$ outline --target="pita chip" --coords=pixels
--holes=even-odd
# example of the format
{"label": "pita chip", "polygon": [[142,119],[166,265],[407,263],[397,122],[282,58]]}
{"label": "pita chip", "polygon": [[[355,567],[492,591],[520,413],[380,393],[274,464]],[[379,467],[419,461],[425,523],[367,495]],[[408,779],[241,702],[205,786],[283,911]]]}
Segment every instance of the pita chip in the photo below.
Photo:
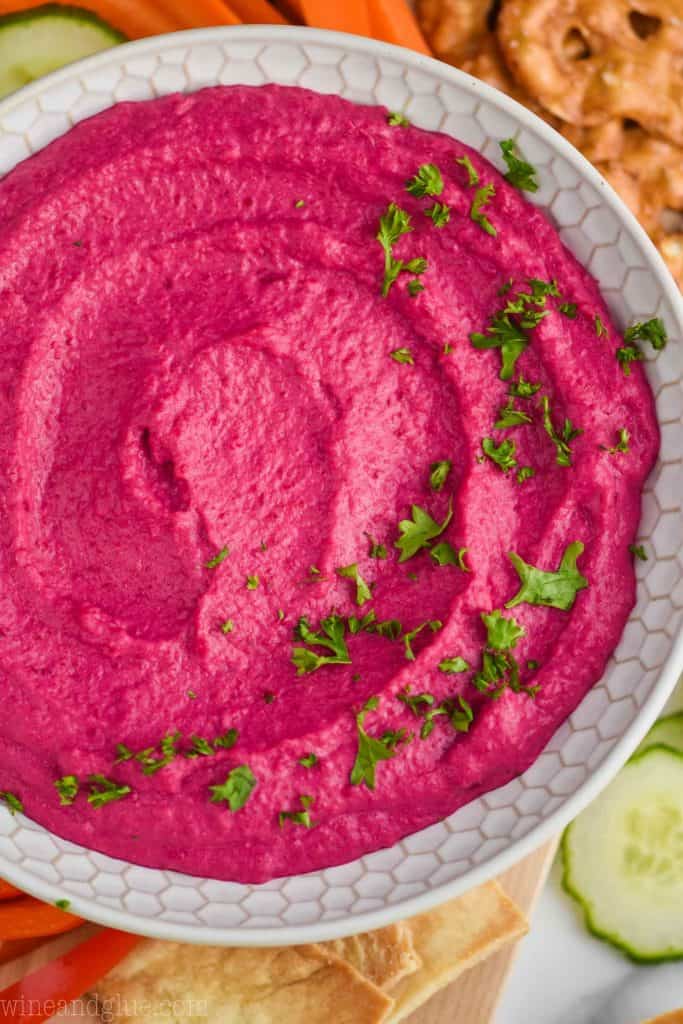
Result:
{"label": "pita chip", "polygon": [[314,945],[281,948],[233,949],[193,946],[162,942],[145,942],[97,984],[96,994],[101,1014],[111,1024],[281,1024],[375,1024],[383,1024],[392,1005],[391,999],[346,962],[330,951]]}
{"label": "pita chip", "polygon": [[328,949],[349,963],[362,975],[383,990],[389,993],[398,981],[417,970],[421,965],[421,961],[415,950],[409,925],[403,922],[359,935],[323,943],[321,948]]}
{"label": "pita chip", "polygon": [[386,1024],[397,1024],[425,1002],[435,993],[452,982],[463,972],[494,953],[506,943],[522,936],[527,931],[527,923],[523,916],[497,883],[493,882],[482,886],[429,912],[410,919],[407,923],[412,933],[414,947],[423,964],[419,969],[396,984],[390,993],[396,1004]]}

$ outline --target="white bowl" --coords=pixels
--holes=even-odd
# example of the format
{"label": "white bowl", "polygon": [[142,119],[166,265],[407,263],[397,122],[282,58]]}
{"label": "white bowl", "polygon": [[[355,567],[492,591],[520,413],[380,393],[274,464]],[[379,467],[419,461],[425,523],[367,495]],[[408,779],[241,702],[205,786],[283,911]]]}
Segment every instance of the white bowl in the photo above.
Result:
{"label": "white bowl", "polygon": [[81,120],[121,100],[136,100],[218,84],[290,83],[405,112],[416,125],[453,134],[500,164],[498,139],[516,136],[525,155],[538,167],[541,187],[531,200],[549,211],[564,241],[597,280],[618,324],[661,315],[671,342],[647,367],[662,430],[661,456],[645,490],[640,537],[648,542],[650,561],[638,564],[638,601],[605,673],[530,769],[513,782],[465,806],[451,817],[388,848],[343,866],[255,886],[192,877],[118,861],[64,841],[23,816],[0,810],[0,875],[44,900],[69,899],[74,912],[107,925],[174,940],[218,944],[263,945],[322,940],[377,927],[426,909],[496,875],[555,834],[606,785],[655,720],[683,667],[683,636],[678,636],[683,607],[683,301],[652,243],[604,180],[566,141],[527,110],[490,87],[443,64],[408,51],[356,37],[301,28],[243,27],[192,31],[124,45],[47,76],[0,104],[0,175]]}

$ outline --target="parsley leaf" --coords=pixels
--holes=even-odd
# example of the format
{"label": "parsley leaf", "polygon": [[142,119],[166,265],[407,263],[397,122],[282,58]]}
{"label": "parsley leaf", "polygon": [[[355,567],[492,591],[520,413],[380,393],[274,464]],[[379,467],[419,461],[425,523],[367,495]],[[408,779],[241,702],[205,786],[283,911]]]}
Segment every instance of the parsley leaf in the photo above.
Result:
{"label": "parsley leaf", "polygon": [[221,625],[220,627],[222,634],[227,635],[234,631],[234,623],[232,619],[226,619]]}
{"label": "parsley leaf", "polygon": [[248,575],[246,581],[246,589],[250,590],[254,590],[258,588],[260,581],[258,575]]}
{"label": "parsley leaf", "polygon": [[390,619],[378,622],[374,622],[365,628],[368,632],[375,633],[392,641],[398,640],[402,632],[402,626],[399,620],[395,619]]}
{"label": "parsley leaf", "polygon": [[481,446],[486,457],[496,464],[505,473],[517,466],[517,461],[515,455],[516,446],[514,440],[510,439],[505,439],[497,446],[492,438],[486,438],[482,439]]}
{"label": "parsley leaf", "polygon": [[60,798],[60,806],[66,806],[71,805],[75,800],[79,791],[79,783],[78,778],[74,775],[67,775],[53,782]]}
{"label": "parsley leaf", "polygon": [[517,623],[514,617],[506,617],[497,609],[489,613],[482,613],[481,617],[487,631],[487,646],[491,649],[497,651],[506,651],[514,648],[519,640],[526,635],[525,629]]}
{"label": "parsley leaf", "polygon": [[578,308],[576,303],[563,303],[558,306],[559,312],[565,316],[570,319],[575,319],[577,315]]}
{"label": "parsley leaf", "polygon": [[231,812],[236,812],[245,806],[257,784],[257,780],[249,766],[245,764],[237,766],[230,771],[224,783],[210,786],[211,798],[212,803],[226,802],[229,806]]}
{"label": "parsley leaf", "polygon": [[439,670],[447,674],[454,674],[466,672],[470,669],[470,665],[466,660],[459,656],[443,659],[438,666]]}
{"label": "parsley leaf", "polygon": [[369,557],[383,560],[388,557],[388,552],[386,546],[377,542],[369,535],[367,535],[370,543]]}
{"label": "parsley leaf", "polygon": [[424,622],[412,630],[404,634],[403,637],[405,656],[408,660],[415,661],[415,654],[412,648],[412,642],[427,626],[434,633],[441,629],[443,624],[440,620],[432,620]]}
{"label": "parsley leaf", "polygon": [[406,189],[409,193],[418,198],[423,198],[426,196],[436,196],[441,194],[444,186],[442,176],[438,167],[434,164],[428,163],[420,166],[415,176],[406,183]]}
{"label": "parsley leaf", "polygon": [[623,372],[625,376],[630,376],[631,372],[631,363],[644,360],[643,352],[634,345],[630,344],[623,347],[618,348],[616,352],[617,361],[621,364]]}
{"label": "parsley leaf", "polygon": [[462,732],[467,732],[474,717],[472,707],[461,695],[454,699],[447,698],[437,706],[426,711],[424,723],[420,732],[420,739],[426,740],[433,730],[435,725],[434,718],[446,715],[453,729]]}
{"label": "parsley leaf", "polygon": [[536,192],[539,185],[535,179],[536,169],[529,163],[517,156],[515,152],[516,144],[513,139],[505,139],[499,143],[508,171],[504,176],[507,181],[521,190]]}
{"label": "parsley leaf", "polygon": [[452,467],[452,462],[449,460],[434,461],[430,466],[430,486],[432,490],[437,492],[441,491],[447,479]]}
{"label": "parsley leaf", "polygon": [[566,417],[561,433],[557,432],[552,421],[550,409],[550,399],[546,396],[542,396],[541,401],[543,413],[543,426],[556,448],[556,463],[566,467],[572,466],[571,457],[572,453],[570,445],[573,440],[582,435],[583,431],[573,427],[570,420]]}
{"label": "parsley leaf", "polygon": [[190,758],[196,758],[200,756],[212,756],[214,752],[212,745],[205,738],[194,735],[190,737],[191,744],[191,748],[185,753],[185,757]]}
{"label": "parsley leaf", "polygon": [[4,802],[10,814],[13,816],[17,813],[24,813],[24,807],[22,801],[13,793],[9,791],[4,791],[0,793],[0,801]]}
{"label": "parsley leaf", "polygon": [[648,557],[647,553],[643,545],[629,544],[628,549],[636,558],[642,561],[647,561]]}
{"label": "parsley leaf", "polygon": [[319,655],[305,647],[295,647],[292,652],[292,660],[297,669],[297,675],[310,673],[325,665],[340,664],[350,664],[351,660],[344,636],[345,632],[345,621],[339,616],[334,614],[321,621],[322,633],[316,633],[311,630],[308,620],[304,617],[300,618],[294,634],[307,645],[323,647],[331,651],[332,655]]}
{"label": "parsley leaf", "polygon": [[514,399],[510,398],[504,407],[499,410],[498,417],[494,425],[495,429],[503,429],[533,422],[532,419],[525,411],[515,408]]}
{"label": "parsley leaf", "polygon": [[213,745],[214,749],[231,749],[236,743],[239,735],[237,729],[231,728],[224,733],[213,740]]}
{"label": "parsley leaf", "polygon": [[213,569],[220,565],[229,555],[229,548],[225,546],[212,558],[206,562],[206,569]]}
{"label": "parsley leaf", "polygon": [[414,297],[426,288],[418,278],[414,278],[408,282],[407,287],[408,292],[411,297]]}
{"label": "parsley leaf", "polygon": [[528,381],[520,374],[518,379],[512,381],[508,390],[508,394],[513,397],[524,398],[530,398],[539,391],[542,385]]}
{"label": "parsley leaf", "polygon": [[451,213],[451,208],[446,204],[435,202],[432,206],[424,210],[424,214],[431,219],[435,227],[440,228],[444,227],[449,222]]}
{"label": "parsley leaf", "polygon": [[465,558],[469,549],[465,547],[461,547],[458,551],[457,555],[458,565],[463,572],[470,573],[472,570],[467,566]]}
{"label": "parsley leaf", "polygon": [[594,322],[595,332],[598,337],[603,336],[608,334],[607,329],[600,316],[597,313],[594,318]]}
{"label": "parsley leaf", "polygon": [[430,550],[430,555],[439,566],[450,565],[455,565],[462,569],[460,556],[448,541],[443,541],[433,546]]}
{"label": "parsley leaf", "polygon": [[[134,755],[134,759],[141,764],[143,775],[152,775],[168,765],[178,754],[176,746],[180,739],[180,732],[167,735],[162,739],[159,745],[162,756],[158,756],[155,747],[147,748]],[[130,758],[121,756],[118,760],[127,760]]]}
{"label": "parsley leaf", "polygon": [[396,755],[396,745],[393,741],[394,734],[387,734],[379,738],[371,737],[365,732],[364,723],[367,713],[376,710],[379,705],[380,697],[374,696],[367,701],[356,717],[358,738],[358,747],[356,759],[350,775],[350,781],[352,785],[359,785],[363,782],[372,791],[375,786],[376,767],[379,762],[391,759]]}
{"label": "parsley leaf", "polygon": [[55,906],[59,909],[63,911],[68,911],[71,905],[71,901],[67,899],[60,899],[55,902]]}
{"label": "parsley leaf", "polygon": [[435,699],[433,695],[426,692],[415,694],[411,693],[410,687],[406,687],[405,689],[397,694],[397,699],[406,705],[413,713],[417,717],[425,713],[425,707],[433,706]]}
{"label": "parsley leaf", "polygon": [[470,208],[470,219],[481,227],[485,232],[493,237],[497,237],[497,230],[491,223],[482,211],[483,207],[487,205],[492,197],[495,195],[495,187],[492,183],[488,183],[478,188],[476,192]]}
{"label": "parsley leaf", "polygon": [[307,795],[300,795],[299,800],[302,808],[299,812],[281,811],[278,816],[279,826],[282,829],[287,821],[293,824],[309,828],[314,826],[313,820],[311,819],[310,810],[315,801],[313,796]]}
{"label": "parsley leaf", "polygon": [[90,786],[90,791],[87,798],[89,803],[94,807],[99,808],[111,802],[116,801],[126,796],[131,793],[131,787],[127,785],[121,785],[111,780],[100,774],[93,774],[88,777],[88,782]]}
{"label": "parsley leaf", "polygon": [[478,173],[467,155],[463,155],[462,157],[456,158],[456,162],[465,168],[468,178],[468,185],[471,187],[478,185],[480,179]]}
{"label": "parsley leaf", "polygon": [[359,571],[357,562],[347,566],[338,568],[337,573],[340,577],[352,579],[356,584],[356,597],[355,595],[356,604],[360,607],[368,601],[372,599],[372,590]]}
{"label": "parsley leaf", "polygon": [[443,522],[439,524],[423,509],[416,505],[411,506],[411,519],[399,521],[400,538],[394,544],[401,552],[399,562],[403,562],[413,556],[420,550],[430,546],[429,542],[443,533],[452,519],[453,511],[451,498],[448,511]]}
{"label": "parsley leaf", "polygon": [[664,324],[661,318],[657,317],[645,322],[636,322],[624,331],[624,340],[628,343],[638,340],[646,340],[650,342],[653,348],[657,351],[664,349],[668,340],[666,329]]}
{"label": "parsley leaf", "polygon": [[298,759],[298,763],[305,768],[309,768],[313,767],[319,763],[319,759],[315,753],[311,752]]}
{"label": "parsley leaf", "polygon": [[521,328],[510,319],[510,314],[504,311],[500,311],[493,316],[486,334],[476,332],[469,335],[471,343],[476,349],[486,349],[499,348],[501,353],[501,364],[500,379],[508,380],[513,377],[517,361],[529,344],[529,339]]}
{"label": "parsley leaf", "polygon": [[588,587],[588,582],[577,568],[577,560],[584,550],[583,543],[576,541],[568,545],[563,555],[557,571],[543,571],[525,562],[520,556],[513,552],[508,555],[519,576],[521,583],[518,593],[504,606],[509,609],[523,603],[539,606],[545,606],[567,611],[573,607],[578,592]]}
{"label": "parsley leaf", "polygon": [[409,348],[404,347],[393,350],[390,355],[393,360],[400,364],[414,365],[414,358]]}
{"label": "parsley leaf", "polygon": [[535,475],[535,470],[530,466],[524,466],[520,467],[516,475],[516,480],[518,484],[521,484]]}
{"label": "parsley leaf", "polygon": [[629,448],[630,435],[628,429],[624,428],[620,428],[618,432],[619,441],[614,447],[608,447],[603,445],[599,446],[609,454],[628,453],[630,449]]}
{"label": "parsley leaf", "polygon": [[387,123],[391,126],[396,126],[405,127],[410,126],[411,123],[406,116],[399,112],[389,112],[387,119]]}
{"label": "parsley leaf", "polygon": [[386,298],[392,285],[403,268],[403,261],[395,260],[392,254],[393,246],[402,235],[413,231],[410,214],[392,202],[380,219],[378,232],[376,236],[384,251],[385,257],[385,271],[382,294]]}

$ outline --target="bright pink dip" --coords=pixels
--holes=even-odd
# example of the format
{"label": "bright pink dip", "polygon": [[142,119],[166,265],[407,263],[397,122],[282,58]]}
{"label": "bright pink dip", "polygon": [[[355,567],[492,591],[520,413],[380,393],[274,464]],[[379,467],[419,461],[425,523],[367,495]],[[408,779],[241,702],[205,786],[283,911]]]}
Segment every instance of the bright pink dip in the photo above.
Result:
{"label": "bright pink dip", "polygon": [[[391,844],[524,771],[602,673],[635,600],[632,555],[643,483],[659,446],[651,392],[639,365],[626,377],[614,355],[620,340],[593,280],[562,244],[553,226],[480,155],[448,136],[388,124],[386,111],[296,89],[239,87],[117,106],[82,124],[10,173],[0,185],[0,402],[0,675],[4,710],[0,727],[0,788],[18,794],[30,818],[77,843],[138,863],[247,883],[327,867]],[[541,687],[535,699],[508,691],[494,702],[471,687],[472,672],[446,676],[436,665],[458,654],[477,669],[486,635],[479,613],[502,607],[519,589],[509,550],[544,569],[556,569],[567,543],[586,545],[578,565],[589,582],[570,612],[522,604],[511,613],[527,631],[514,656],[541,664],[523,679]],[[519,405],[533,415],[533,424],[500,431],[492,427],[508,396],[497,351],[477,351],[468,341],[504,303],[497,291],[510,277],[520,289],[529,277],[558,281],[563,300],[552,299],[516,369],[543,386],[537,397]],[[293,627],[304,613],[314,628],[331,610],[355,615],[354,584],[334,571],[355,561],[373,588],[377,619],[397,618],[408,631],[428,619],[443,620],[440,632],[423,631],[415,641],[416,661],[405,660],[403,643],[365,632],[347,638],[353,664],[328,666],[298,678],[292,663]],[[382,699],[364,723],[369,735],[402,728],[418,733],[420,722],[395,696],[408,685],[441,698],[464,693],[475,711],[470,732],[461,734],[440,718],[428,740],[415,739],[378,767],[375,790],[348,781],[357,750],[356,713],[372,694]],[[441,539],[468,550],[469,575],[422,552],[399,565],[398,524],[417,503],[441,523],[452,495],[455,517]],[[212,738],[233,727],[240,733],[234,748],[191,760],[181,756],[150,777],[133,760],[114,766],[117,742],[139,752],[172,731]],[[375,235],[390,200],[411,213],[414,230],[395,245],[397,257],[425,256],[424,291],[410,298],[405,273],[382,298],[383,254]],[[133,793],[100,809],[89,805],[86,787],[71,806],[60,806],[54,780],[94,772],[131,786]],[[404,184],[425,161],[440,167],[451,222],[438,230]],[[210,802],[209,790],[239,764],[248,764],[259,783],[241,811]],[[572,444],[573,466],[560,467],[537,405],[541,394],[550,396],[556,426],[567,417],[585,432]],[[456,158],[465,154],[497,192],[484,211],[499,232],[494,239],[468,217],[474,192]],[[532,465],[536,475],[521,485],[480,454],[485,436],[515,439],[519,465]],[[298,811],[301,794],[314,796],[312,828],[277,823],[280,810]],[[444,458],[454,465],[442,492],[429,489],[429,465]],[[614,446],[623,427],[630,431],[630,453],[611,456],[599,446]],[[387,546],[387,560],[370,559],[368,535]],[[399,365],[389,352],[409,347],[415,365]],[[559,300],[578,304],[576,320],[557,312]],[[226,544],[231,554],[213,570],[205,565]],[[312,750],[320,760],[312,769],[297,762]],[[596,313],[608,332],[596,335]]]}

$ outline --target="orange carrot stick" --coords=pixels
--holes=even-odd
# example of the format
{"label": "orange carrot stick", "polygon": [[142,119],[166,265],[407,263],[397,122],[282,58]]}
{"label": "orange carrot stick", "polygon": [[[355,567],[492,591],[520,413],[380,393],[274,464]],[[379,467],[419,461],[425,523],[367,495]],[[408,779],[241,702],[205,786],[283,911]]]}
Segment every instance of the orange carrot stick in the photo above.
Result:
{"label": "orange carrot stick", "polygon": [[81,919],[50,904],[44,903],[28,895],[21,898],[0,904],[0,940],[13,940],[60,934],[76,927],[83,923]]}
{"label": "orange carrot stick", "polygon": [[306,24],[314,27],[348,32],[367,36],[371,34],[368,6],[366,0],[298,0],[297,5]]}
{"label": "orange carrot stick", "polygon": [[80,996],[105,975],[141,941],[140,937],[108,929],[100,932],[62,956],[35,971],[0,993],[0,1024],[42,1024],[52,1016],[56,1005],[67,1004]]}
{"label": "orange carrot stick", "polygon": [[[169,19],[175,23],[175,30],[183,29],[222,25],[236,25],[241,23],[229,4],[223,0],[145,0],[144,6],[155,8]],[[92,0],[94,4],[101,0]]]}
{"label": "orange carrot stick", "polygon": [[368,0],[371,28],[371,32],[374,38],[406,47],[428,55],[431,53],[412,11],[405,0]]}
{"label": "orange carrot stick", "polygon": [[236,16],[245,24],[287,24],[285,17],[267,0],[229,0],[229,6]]}
{"label": "orange carrot stick", "polygon": [[35,938],[0,942],[0,966],[24,956],[43,945],[47,941],[45,937],[37,937]]}
{"label": "orange carrot stick", "polygon": [[[126,0],[81,0],[81,6],[99,17],[108,24],[119,31],[129,39],[133,39],[173,31],[179,27],[173,20],[149,4],[130,3]],[[0,16],[42,6],[45,0],[0,0]],[[69,0],[55,0],[66,6],[74,6]]]}
{"label": "orange carrot stick", "polygon": [[0,902],[4,902],[9,900],[13,900],[24,895],[21,891],[5,881],[0,879]]}

